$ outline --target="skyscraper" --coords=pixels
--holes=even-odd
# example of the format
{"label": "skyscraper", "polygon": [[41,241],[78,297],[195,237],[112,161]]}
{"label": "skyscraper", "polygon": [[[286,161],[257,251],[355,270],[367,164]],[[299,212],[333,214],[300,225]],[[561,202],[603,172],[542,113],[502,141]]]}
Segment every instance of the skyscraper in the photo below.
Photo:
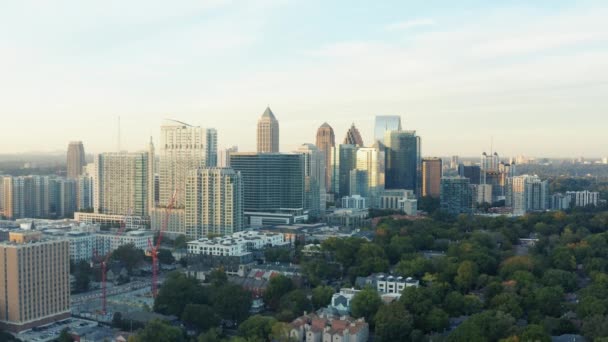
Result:
{"label": "skyscraper", "polygon": [[326,193],[325,176],[326,171],[325,162],[325,155],[314,144],[303,144],[298,148],[297,153],[301,153],[304,157],[305,189],[305,207],[310,209],[310,216],[315,217],[320,217],[326,208],[325,197]]}
{"label": "skyscraper", "polygon": [[0,274],[0,328],[13,332],[18,332],[70,317],[70,254],[69,241],[64,239],[41,239],[41,233],[37,231],[9,232],[10,242],[0,243],[0,264],[3,270]]}
{"label": "skyscraper", "polygon": [[118,153],[103,153],[96,156],[95,162],[96,176],[95,174],[94,208],[96,213],[116,215],[126,215],[130,213],[136,216],[147,216],[149,212],[149,206],[148,197],[150,193],[148,188],[149,184],[148,180],[150,163],[148,152],[141,152],[133,153],[122,152]]}
{"label": "skyscraper", "polygon": [[257,128],[257,153],[275,153],[279,152],[279,124],[275,116],[268,106],[258,121]]}
{"label": "skyscraper", "polygon": [[379,142],[383,144],[386,131],[398,131],[402,130],[401,121],[401,117],[397,115],[377,115],[375,118],[374,139]]}
{"label": "skyscraper", "polygon": [[204,168],[190,171],[186,184],[185,222],[186,234],[189,238],[196,239],[209,236],[209,234],[218,235],[226,235],[242,230],[244,226],[243,195],[243,186],[241,174],[229,168]]}
{"label": "skyscraper", "polygon": [[204,129],[198,126],[192,126],[182,122],[167,119],[161,127],[160,164],[159,171],[160,175],[159,182],[159,203],[164,206],[169,202],[174,192],[177,191],[175,206],[177,208],[183,208],[184,202],[184,189],[186,178],[189,171],[207,166],[207,157],[210,165],[215,165],[217,162],[217,133],[215,129]]}
{"label": "skyscraper", "polygon": [[343,144],[353,145],[363,147],[364,145],[361,135],[358,129],[356,128],[354,123],[353,122],[351,126],[348,130],[344,139]]}
{"label": "skyscraper", "polygon": [[83,173],[83,167],[86,165],[84,147],[82,141],[73,141],[68,144],[67,159],[67,178],[75,179]]}
{"label": "skyscraper", "polygon": [[238,145],[237,147],[236,145],[231,147],[223,149],[219,152],[218,157],[218,167],[222,167],[229,168],[230,166],[230,157],[231,153],[239,152],[238,151]]}
{"label": "skyscraper", "polygon": [[513,209],[513,214],[517,215],[521,215],[531,211],[540,211],[547,210],[549,206],[548,184],[547,180],[543,181],[537,176],[523,175],[510,178],[511,182],[511,189],[510,196],[513,198],[509,201],[512,205]]}
{"label": "skyscraper", "polygon": [[329,190],[331,189],[331,167],[330,169],[331,161],[331,151],[335,144],[335,135],[332,127],[326,122],[318,128],[316,136],[316,145],[319,150],[324,153],[325,161],[325,181],[326,189]]}
{"label": "skyscraper", "polygon": [[297,153],[247,153],[239,152],[231,155],[231,167],[236,171],[241,173],[244,187],[244,210],[254,212],[280,212],[284,210],[295,211],[301,211],[305,210],[304,196],[305,184],[304,155]]}
{"label": "skyscraper", "polygon": [[422,158],[422,196],[424,197],[428,196],[429,197],[439,198],[440,194],[441,186],[440,186],[442,175],[442,168],[443,164],[441,158]]}
{"label": "skyscraper", "polygon": [[444,177],[441,179],[440,206],[441,210],[447,213],[455,215],[465,213],[470,213],[472,208],[472,197],[469,179],[462,177]]}
{"label": "skyscraper", "polygon": [[471,184],[480,184],[481,178],[481,171],[480,166],[476,165],[465,165],[461,163],[461,164],[458,165],[458,170],[459,176],[464,177],[469,179]]}
{"label": "skyscraper", "polygon": [[369,147],[359,148],[356,153],[356,169],[362,171],[366,171],[368,183],[367,186],[367,194],[371,199],[367,202],[374,207],[375,203],[375,196],[384,190],[385,182],[385,152],[383,152],[377,143],[375,147]]}
{"label": "skyscraper", "polygon": [[337,197],[337,199],[350,195],[350,171],[356,169],[357,155],[357,148],[355,145],[347,144],[342,144],[332,149],[331,163],[332,173],[332,191]]}
{"label": "skyscraper", "polygon": [[386,189],[398,189],[413,190],[419,197],[421,193],[421,141],[419,136],[417,136],[415,131],[391,131],[385,133],[386,161],[386,176],[385,185]]}

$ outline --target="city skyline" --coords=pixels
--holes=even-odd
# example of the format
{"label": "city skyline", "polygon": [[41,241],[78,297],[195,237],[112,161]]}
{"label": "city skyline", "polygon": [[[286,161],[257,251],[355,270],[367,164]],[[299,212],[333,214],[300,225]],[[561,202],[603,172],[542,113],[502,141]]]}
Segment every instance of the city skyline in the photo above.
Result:
{"label": "city skyline", "polygon": [[[236,145],[243,151],[255,151],[256,135],[254,128],[260,112],[269,104],[280,120],[282,136],[280,151],[292,151],[303,143],[313,143],[316,128],[328,121],[340,140],[354,121],[366,142],[372,141],[375,115],[401,115],[404,130],[415,130],[426,139],[423,155],[478,155],[480,150],[487,150],[492,136],[501,155],[566,156],[603,157],[606,153],[602,128],[606,123],[606,66],[608,27],[604,20],[608,10],[601,1],[541,1],[531,4],[515,1],[498,5],[477,1],[455,4],[445,1],[439,6],[390,1],[363,7],[347,6],[342,1],[323,5],[324,13],[318,13],[320,2],[255,1],[244,3],[216,0],[165,5],[133,2],[126,4],[75,4],[65,1],[47,5],[25,1],[6,5],[0,16],[0,28],[7,33],[0,62],[4,93],[0,106],[5,134],[0,136],[0,153],[64,150],[67,141],[80,139],[91,153],[116,151],[119,115],[122,123],[122,147],[132,152],[151,137],[158,138],[157,127],[164,117],[218,129],[221,147]],[[335,18],[333,9],[342,11],[345,18]],[[144,8],[146,18],[137,15]],[[28,134],[23,134],[21,127],[28,127]]]}

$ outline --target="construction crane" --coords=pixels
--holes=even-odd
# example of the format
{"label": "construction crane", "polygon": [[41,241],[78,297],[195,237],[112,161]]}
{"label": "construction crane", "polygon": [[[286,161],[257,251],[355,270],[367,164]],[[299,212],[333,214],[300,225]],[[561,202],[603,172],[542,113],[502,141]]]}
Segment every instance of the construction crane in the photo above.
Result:
{"label": "construction crane", "polygon": [[156,244],[154,246],[152,241],[148,237],[148,246],[150,250],[150,255],[152,258],[152,294],[153,298],[157,298],[158,274],[159,265],[158,262],[158,253],[160,250],[161,243],[162,241],[163,233],[167,228],[171,212],[175,204],[177,193],[175,190],[165,210],[165,215],[161,226],[159,232]]}
{"label": "construction crane", "polygon": [[[102,279],[102,313],[104,316],[107,312],[106,310],[107,308],[106,303],[107,295],[106,278],[107,266],[109,259],[111,256],[113,251],[112,250],[111,243],[105,256],[101,263]],[[119,229],[116,234],[114,238],[117,239],[123,234],[126,228],[126,216],[122,221]],[[129,209],[128,217],[130,216],[133,210]]]}

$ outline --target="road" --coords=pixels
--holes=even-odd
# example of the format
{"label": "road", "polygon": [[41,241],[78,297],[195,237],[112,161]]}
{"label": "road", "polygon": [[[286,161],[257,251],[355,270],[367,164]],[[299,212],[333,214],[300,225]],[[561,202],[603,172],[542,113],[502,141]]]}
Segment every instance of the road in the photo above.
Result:
{"label": "road", "polygon": [[[138,280],[126,284],[115,286],[109,286],[106,291],[108,297],[111,296],[122,294],[135,290],[141,289],[147,287],[151,285],[149,281],[142,281]],[[100,299],[102,296],[102,289],[79,294],[75,294],[71,296],[71,300],[72,304],[80,304],[91,300]]]}

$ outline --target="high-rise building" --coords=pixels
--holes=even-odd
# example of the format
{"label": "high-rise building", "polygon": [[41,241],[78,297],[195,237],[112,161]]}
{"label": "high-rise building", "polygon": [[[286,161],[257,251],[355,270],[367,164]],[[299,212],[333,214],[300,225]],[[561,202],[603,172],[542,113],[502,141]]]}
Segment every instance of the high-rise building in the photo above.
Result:
{"label": "high-rise building", "polygon": [[304,157],[305,189],[305,207],[309,209],[309,215],[312,217],[320,217],[325,212],[326,206],[326,194],[325,175],[326,171],[325,160],[325,154],[312,144],[302,144],[295,153],[301,153]]}
{"label": "high-rise building", "polygon": [[362,137],[358,129],[356,128],[354,123],[353,122],[351,126],[348,130],[344,139],[343,144],[348,145],[353,145],[361,147],[365,146],[364,145]]}
{"label": "high-rise building", "polygon": [[316,145],[319,150],[324,153],[325,161],[325,182],[327,190],[331,190],[331,173],[332,175],[330,164],[331,166],[331,153],[333,147],[335,147],[335,135],[332,127],[326,122],[318,128],[316,136]]}
{"label": "high-rise building", "polygon": [[61,179],[57,180],[58,192],[58,199],[57,204],[56,216],[62,218],[73,218],[74,212],[76,211],[77,203],[77,181],[74,179]]}
{"label": "high-rise building", "polygon": [[10,241],[0,243],[0,268],[4,271],[0,272],[0,328],[14,333],[70,317],[70,249],[68,240],[62,239],[41,239],[40,231],[9,232]]}
{"label": "high-rise building", "polygon": [[443,177],[441,180],[441,185],[440,204],[441,210],[447,213],[456,215],[458,214],[471,213],[472,201],[471,189],[469,179],[462,177]]}
{"label": "high-rise building", "polygon": [[568,195],[561,193],[556,193],[551,196],[550,201],[550,209],[555,210],[567,210],[571,208],[572,206],[572,198]]}
{"label": "high-rise building", "polygon": [[279,152],[279,123],[276,118],[274,114],[268,106],[258,121],[257,128],[257,153],[275,153]]}
{"label": "high-rise building", "polygon": [[422,196],[424,197],[429,196],[427,197],[440,198],[442,172],[443,164],[441,158],[423,158],[422,161]]}
{"label": "high-rise building", "polygon": [[363,147],[358,149],[356,153],[356,169],[358,170],[367,172],[368,189],[366,191],[370,200],[368,201],[371,207],[375,205],[375,199],[378,194],[379,193],[384,190],[385,184],[385,153],[377,144],[373,147]]}
{"label": "high-rise building", "polygon": [[69,143],[68,147],[67,156],[67,177],[71,179],[75,179],[79,177],[83,172],[83,168],[86,164],[84,147],[82,141],[74,141]]}
{"label": "high-rise building", "polygon": [[421,196],[421,188],[422,184],[421,175],[421,138],[417,136],[415,131],[391,131],[385,133],[386,159],[386,174],[385,185],[386,189],[402,189],[413,190],[417,196]]}
{"label": "high-rise building", "polygon": [[514,215],[522,215],[531,211],[543,211],[549,209],[549,196],[548,191],[549,189],[547,180],[543,181],[537,176],[523,175],[510,178],[511,180],[511,195],[512,199],[509,201],[512,205]]}
{"label": "high-rise building", "polygon": [[191,171],[186,182],[185,225],[186,236],[193,239],[199,239],[211,235],[225,235],[240,231],[244,228],[243,194],[243,186],[241,174],[229,168],[205,168]]}
{"label": "high-rise building", "polygon": [[184,190],[186,178],[189,172],[194,169],[206,167],[208,163],[214,166],[217,162],[217,133],[215,129],[204,129],[198,126],[192,126],[182,122],[171,120],[167,120],[161,127],[161,138],[159,168],[159,205],[167,205],[175,191],[176,193],[175,208],[183,208],[184,202]]}
{"label": "high-rise building", "polygon": [[481,180],[481,170],[480,166],[476,165],[465,165],[461,163],[461,164],[458,165],[458,172],[460,177],[464,177],[469,179],[471,184],[480,184]]}
{"label": "high-rise building", "polygon": [[383,143],[385,134],[388,131],[402,131],[401,121],[401,117],[397,115],[377,115],[375,118],[374,139],[377,142]]}
{"label": "high-rise building", "polygon": [[566,195],[570,196],[572,200],[572,205],[577,207],[596,206],[598,205],[599,197],[599,192],[591,192],[586,190],[584,191],[570,191],[566,192]]}
{"label": "high-rise building", "polygon": [[148,216],[149,210],[149,205],[148,196],[150,195],[148,182],[150,162],[148,152],[138,152],[134,153],[121,152],[117,153],[103,153],[96,156],[95,163],[96,174],[95,176],[94,207],[95,213],[115,215],[126,215],[131,214],[137,216]]}
{"label": "high-rise building", "polygon": [[247,153],[239,152],[231,155],[231,167],[236,171],[241,173],[244,187],[244,211],[249,212],[270,212],[293,211],[303,212],[306,208],[304,199],[305,183],[304,155],[297,153]]}
{"label": "high-rise building", "polygon": [[2,177],[2,201],[3,215],[10,219],[27,218],[58,218],[71,217],[77,202],[75,189],[76,181],[72,179],[58,178],[47,176],[19,176],[18,177],[6,176]]}
{"label": "high-rise building", "polygon": [[350,171],[356,169],[357,153],[357,148],[355,145],[347,144],[342,144],[332,149],[331,161],[332,175],[332,192],[339,198],[340,198],[350,195]]}
{"label": "high-rise building", "polygon": [[81,175],[77,180],[77,192],[76,209],[79,211],[87,211],[93,209],[94,187],[94,181],[92,176],[86,175]]}
{"label": "high-rise building", "polygon": [[366,198],[370,198],[369,187],[369,175],[367,170],[362,170],[354,169],[350,171],[349,178],[350,176],[349,183],[349,196],[353,196],[358,195]]}
{"label": "high-rise building", "polygon": [[454,155],[451,157],[450,164],[450,169],[455,170],[457,170],[458,169],[460,164],[459,161],[459,157],[458,155]]}
{"label": "high-rise building", "polygon": [[479,205],[484,204],[492,204],[492,186],[488,184],[471,184],[472,198],[474,203]]}
{"label": "high-rise building", "polygon": [[229,168],[230,166],[230,157],[231,153],[239,152],[238,151],[238,146],[234,146],[223,149],[219,152],[218,161],[218,165],[216,166],[220,167]]}

